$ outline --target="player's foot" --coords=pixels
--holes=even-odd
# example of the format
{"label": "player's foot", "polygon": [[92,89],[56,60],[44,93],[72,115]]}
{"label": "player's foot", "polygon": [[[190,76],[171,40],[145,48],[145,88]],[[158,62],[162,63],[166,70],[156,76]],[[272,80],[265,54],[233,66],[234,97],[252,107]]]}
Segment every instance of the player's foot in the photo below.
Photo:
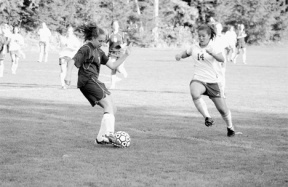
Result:
{"label": "player's foot", "polygon": [[110,142],[104,141],[106,140],[98,141],[96,137],[95,142],[95,144],[106,145],[106,144],[110,144]]}
{"label": "player's foot", "polygon": [[66,86],[62,86],[61,89],[66,90],[68,88]]}
{"label": "player's foot", "polygon": [[235,136],[235,132],[233,128],[227,128],[227,135],[228,137],[232,137]]}
{"label": "player's foot", "polygon": [[214,126],[214,120],[212,118],[206,117],[205,120],[205,125],[208,127],[212,126],[213,124]]}
{"label": "player's foot", "polygon": [[110,135],[106,135],[104,136],[108,139],[111,144],[117,147],[123,147],[120,142],[118,142],[115,136],[111,134]]}

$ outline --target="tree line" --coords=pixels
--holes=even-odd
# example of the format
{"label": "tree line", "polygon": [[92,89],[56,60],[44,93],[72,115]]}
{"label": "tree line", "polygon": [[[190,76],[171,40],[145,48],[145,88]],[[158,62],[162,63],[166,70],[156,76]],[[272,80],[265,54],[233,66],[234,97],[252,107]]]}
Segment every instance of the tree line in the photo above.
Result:
{"label": "tree line", "polygon": [[[153,43],[154,39],[153,33],[157,32],[160,38],[160,42],[173,43],[181,42],[178,38],[180,33],[182,33],[182,38],[192,34],[199,25],[205,23],[210,16],[224,25],[235,25],[240,23],[245,25],[248,37],[246,38],[248,43],[252,44],[270,41],[281,40],[286,37],[288,25],[288,0],[192,0],[93,0],[0,0],[0,23],[6,23],[19,26],[27,32],[34,32],[42,22],[46,23],[52,31],[61,33],[65,32],[67,27],[70,25],[74,27],[93,21],[106,30],[110,30],[112,19],[118,19],[123,30],[130,30],[131,37],[145,44]],[[159,3],[159,9],[155,18],[155,3]],[[157,25],[158,29],[154,30]]]}

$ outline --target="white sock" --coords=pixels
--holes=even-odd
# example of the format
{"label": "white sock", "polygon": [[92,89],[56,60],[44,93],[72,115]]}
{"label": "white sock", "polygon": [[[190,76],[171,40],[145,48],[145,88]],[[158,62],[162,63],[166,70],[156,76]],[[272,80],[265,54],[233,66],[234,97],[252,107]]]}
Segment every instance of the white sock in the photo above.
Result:
{"label": "white sock", "polygon": [[194,100],[193,101],[195,105],[195,106],[202,115],[204,118],[209,117],[209,118],[211,117],[208,111],[208,110],[207,106],[205,102],[202,98],[198,98],[200,99]]}
{"label": "white sock", "polygon": [[108,142],[108,140],[105,136],[105,135],[114,134],[114,130],[115,118],[113,114],[105,113],[103,116],[101,123],[100,129],[98,134],[97,136],[97,140],[99,141],[103,141],[103,140]]}
{"label": "white sock", "polygon": [[232,116],[230,110],[226,116],[222,116],[222,117],[226,124],[228,128],[232,129],[233,131],[234,129],[232,122]]}

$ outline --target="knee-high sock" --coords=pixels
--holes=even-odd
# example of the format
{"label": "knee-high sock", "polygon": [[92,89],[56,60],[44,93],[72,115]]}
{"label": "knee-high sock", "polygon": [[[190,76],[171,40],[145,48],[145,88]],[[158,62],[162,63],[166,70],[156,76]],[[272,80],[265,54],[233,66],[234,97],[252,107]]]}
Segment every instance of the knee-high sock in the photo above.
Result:
{"label": "knee-high sock", "polygon": [[103,116],[101,123],[100,129],[98,134],[97,136],[97,140],[100,141],[108,141],[108,140],[105,136],[105,135],[114,134],[115,118],[113,114],[105,113]]}
{"label": "knee-high sock", "polygon": [[61,72],[60,75],[60,79],[62,88],[64,85],[65,87],[65,80],[64,82],[65,76],[66,76],[64,72]]}
{"label": "knee-high sock", "polygon": [[4,62],[0,63],[0,77],[3,77],[4,69],[4,63],[2,63]]}
{"label": "knee-high sock", "polygon": [[200,99],[193,100],[193,101],[195,105],[195,106],[202,115],[204,118],[209,117],[209,118],[211,117],[208,111],[207,105],[206,104],[204,100],[202,99],[204,98],[198,98]]}
{"label": "knee-high sock", "polygon": [[226,124],[228,128],[230,128],[234,130],[234,128],[232,122],[232,116],[230,110],[227,115],[222,115],[222,117]]}

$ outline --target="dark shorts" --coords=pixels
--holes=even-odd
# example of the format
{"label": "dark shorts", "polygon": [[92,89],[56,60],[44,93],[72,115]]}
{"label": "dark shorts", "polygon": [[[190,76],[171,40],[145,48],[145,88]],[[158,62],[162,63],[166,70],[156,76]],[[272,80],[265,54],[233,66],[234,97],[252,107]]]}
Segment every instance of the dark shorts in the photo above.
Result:
{"label": "dark shorts", "polygon": [[14,50],[16,51],[10,51],[10,54],[13,54],[17,56],[18,58],[20,55],[20,51],[18,50]]}
{"label": "dark shorts", "polygon": [[197,80],[193,80],[190,82],[190,86],[192,82],[198,82],[202,84],[206,89],[206,91],[202,94],[205,95],[209,96],[209,98],[225,98],[224,90],[222,89],[221,85],[218,84],[220,83],[207,83]]}
{"label": "dark shorts", "polygon": [[241,48],[245,48],[246,46],[244,38],[239,38],[241,39],[237,39],[236,47],[239,49]]}
{"label": "dark shorts", "polygon": [[99,80],[91,79],[89,80],[88,80],[85,86],[81,87],[80,86],[80,90],[90,103],[92,107],[93,107],[99,103],[99,101],[106,97],[106,95],[110,95],[111,94],[106,87],[104,83],[100,82]]}
{"label": "dark shorts", "polygon": [[59,65],[66,64],[67,64],[68,61],[72,59],[71,58],[66,56],[62,57],[60,57],[59,60]]}

